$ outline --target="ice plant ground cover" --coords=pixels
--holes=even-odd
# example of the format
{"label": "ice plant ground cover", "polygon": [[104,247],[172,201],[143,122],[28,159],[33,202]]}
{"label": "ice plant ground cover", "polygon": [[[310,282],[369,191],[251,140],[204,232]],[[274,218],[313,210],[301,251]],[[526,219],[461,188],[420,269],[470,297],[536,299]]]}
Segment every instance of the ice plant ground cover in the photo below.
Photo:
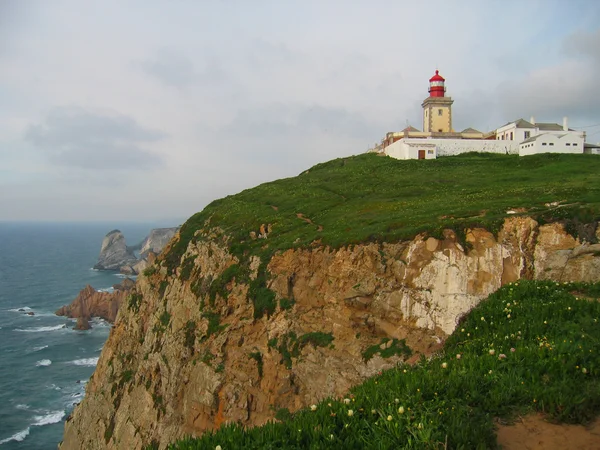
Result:
{"label": "ice plant ground cover", "polygon": [[502,287],[467,315],[447,341],[443,352],[414,366],[402,365],[381,374],[352,389],[344,399],[326,399],[292,415],[289,419],[246,430],[234,423],[199,438],[188,438],[171,445],[171,449],[290,449],[310,448],[353,449],[365,448],[454,449],[496,449],[494,418],[511,419],[517,415],[535,411],[543,412],[549,420],[570,423],[587,423],[600,413],[600,283],[592,284],[522,281]]}

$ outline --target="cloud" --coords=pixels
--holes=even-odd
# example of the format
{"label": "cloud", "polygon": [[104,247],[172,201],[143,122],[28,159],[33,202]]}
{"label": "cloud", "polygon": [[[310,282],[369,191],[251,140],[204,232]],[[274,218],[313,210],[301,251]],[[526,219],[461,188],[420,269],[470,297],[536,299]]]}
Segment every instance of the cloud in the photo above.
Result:
{"label": "cloud", "polygon": [[259,108],[240,110],[232,122],[223,129],[223,134],[234,134],[249,137],[258,137],[262,139],[279,136],[293,138],[303,135],[320,133],[368,139],[373,132],[373,125],[361,114],[344,108],[325,106],[316,104],[311,106],[291,103],[282,104],[274,103]]}
{"label": "cloud", "polygon": [[43,123],[29,126],[25,134],[25,139],[33,144],[46,155],[49,161],[57,165],[89,169],[122,170],[146,170],[160,166],[163,162],[160,156],[143,148],[142,145],[158,141],[167,137],[163,132],[142,128],[133,118],[123,115],[94,112],[78,107],[56,107],[48,115]]}
{"label": "cloud", "polygon": [[139,62],[139,67],[147,74],[166,86],[183,89],[196,85],[216,85],[223,84],[228,78],[218,58],[210,56],[202,58],[200,68],[196,68],[193,61],[179,50],[172,48],[162,48],[156,51],[155,56],[149,59]]}

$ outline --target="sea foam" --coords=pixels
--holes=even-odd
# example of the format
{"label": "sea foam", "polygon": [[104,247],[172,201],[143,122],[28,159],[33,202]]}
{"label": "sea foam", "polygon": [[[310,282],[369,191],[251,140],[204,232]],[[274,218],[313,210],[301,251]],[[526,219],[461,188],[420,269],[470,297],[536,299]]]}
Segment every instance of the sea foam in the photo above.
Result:
{"label": "sea foam", "polygon": [[27,312],[32,310],[33,309],[27,306],[22,306],[24,307],[21,307],[10,309],[7,311],[14,312]]}
{"label": "sea foam", "polygon": [[33,351],[40,351],[46,348],[48,348],[48,345],[42,345],[44,346],[33,347]]}
{"label": "sea foam", "polygon": [[42,426],[56,423],[60,422],[65,415],[64,409],[59,411],[52,411],[42,416],[34,416],[33,418],[35,422],[31,426]]}
{"label": "sea foam", "polygon": [[30,430],[29,426],[28,428],[19,432],[8,438],[1,440],[0,441],[0,445],[12,441],[19,441],[17,442],[23,441],[29,434]]}
{"label": "sea foam", "polygon": [[52,364],[52,361],[48,359],[44,359],[36,362],[36,366],[48,366]]}
{"label": "sea foam", "polygon": [[48,326],[36,327],[32,328],[22,329],[17,328],[15,331],[28,332],[44,332],[53,331],[65,328],[67,327],[63,324],[64,325]]}
{"label": "sea foam", "polygon": [[77,365],[78,366],[83,366],[94,367],[98,364],[99,357],[94,357],[96,358],[86,358],[70,361],[69,364]]}

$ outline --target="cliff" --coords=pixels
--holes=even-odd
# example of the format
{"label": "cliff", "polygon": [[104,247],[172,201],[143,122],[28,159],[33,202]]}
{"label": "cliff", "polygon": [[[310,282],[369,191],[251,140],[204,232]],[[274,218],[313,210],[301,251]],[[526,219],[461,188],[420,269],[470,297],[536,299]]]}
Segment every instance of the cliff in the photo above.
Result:
{"label": "cliff", "polygon": [[[215,428],[227,420],[253,426],[267,422],[282,407],[292,411],[326,397],[343,395],[349,387],[406,358],[401,339],[417,354],[431,352],[455,327],[461,316],[480,300],[504,284],[524,278],[570,281],[597,281],[600,277],[600,245],[583,243],[566,232],[561,224],[540,225],[532,218],[507,218],[497,236],[481,228],[466,232],[467,253],[452,230],[445,230],[442,240],[421,235],[407,242],[356,245],[335,250],[322,246],[284,251],[264,262],[255,256],[248,263],[248,278],[235,271],[240,261],[228,251],[228,237],[209,231],[189,243],[176,272],[169,276],[164,267],[140,281],[114,326],[83,400],[66,423],[63,448],[141,448],[155,441],[162,448],[177,438]],[[276,305],[271,315],[257,316],[257,288],[263,268],[269,280],[267,292],[273,292]]]}
{"label": "cliff", "polygon": [[250,426],[265,423],[281,411],[293,411],[327,397],[344,395],[350,387],[383,370],[437,351],[468,310],[504,284],[521,279],[565,281],[600,281],[600,230],[600,158],[583,155],[542,155],[524,158],[492,155],[467,155],[430,161],[396,161],[370,154],[321,164],[293,178],[268,183],[216,201],[189,219],[139,279],[121,307],[83,401],[66,421],[62,449],[139,448],[153,443],[160,448],[185,435],[197,435],[231,421]]}
{"label": "cliff", "polygon": [[80,292],[70,305],[66,305],[58,309],[55,314],[59,316],[64,316],[78,319],[75,329],[90,329],[89,320],[93,317],[99,317],[109,322],[114,323],[120,306],[123,302],[129,291],[135,285],[131,279],[126,279],[122,282],[113,286],[114,292],[100,292],[95,290],[92,286],[88,285],[83,289]]}

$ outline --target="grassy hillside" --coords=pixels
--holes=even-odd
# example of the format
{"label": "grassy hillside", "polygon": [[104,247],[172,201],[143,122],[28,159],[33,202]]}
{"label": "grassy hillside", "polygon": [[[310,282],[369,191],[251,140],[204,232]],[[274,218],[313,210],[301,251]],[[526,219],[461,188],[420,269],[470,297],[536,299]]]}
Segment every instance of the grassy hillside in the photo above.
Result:
{"label": "grassy hillside", "polygon": [[[220,226],[226,233],[236,237],[232,250],[237,252],[258,251],[266,244],[262,239],[251,241],[250,231],[258,232],[261,224],[272,224],[272,232],[268,238],[268,251],[306,245],[319,238],[323,244],[338,246],[360,242],[406,239],[424,231],[436,235],[445,227],[453,228],[460,234],[465,227],[481,225],[493,230],[499,225],[509,209],[526,208],[527,213],[543,221],[552,221],[567,217],[589,223],[600,216],[600,158],[594,155],[576,155],[548,154],[524,157],[473,153],[433,160],[417,160],[401,161],[369,154],[335,160],[315,166],[296,177],[274,181],[213,202],[186,222],[181,229],[181,239],[167,258],[167,265],[173,270],[196,230],[204,227],[208,219],[211,226]],[[546,207],[545,203],[562,202],[560,207]]]}

